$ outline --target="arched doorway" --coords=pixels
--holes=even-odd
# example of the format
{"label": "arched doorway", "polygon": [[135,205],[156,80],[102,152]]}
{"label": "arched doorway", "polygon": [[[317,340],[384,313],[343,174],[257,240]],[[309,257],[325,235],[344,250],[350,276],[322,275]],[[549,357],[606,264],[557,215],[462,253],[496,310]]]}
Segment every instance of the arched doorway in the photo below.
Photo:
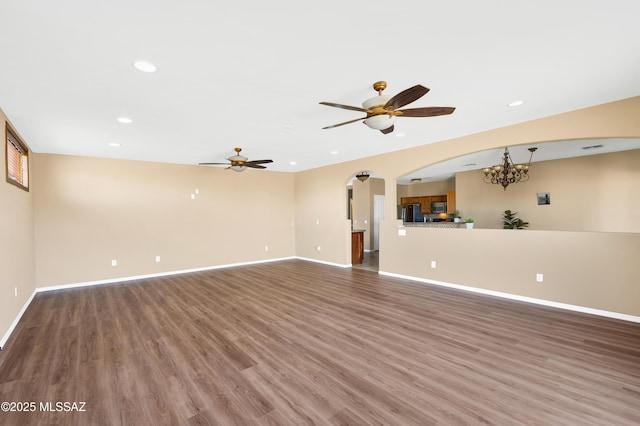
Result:
{"label": "arched doorway", "polygon": [[383,178],[372,171],[360,171],[351,176],[347,184],[347,214],[351,222],[352,244],[352,257],[351,261],[352,267],[377,272],[379,263],[380,239],[380,221],[384,219],[385,209],[385,182]]}

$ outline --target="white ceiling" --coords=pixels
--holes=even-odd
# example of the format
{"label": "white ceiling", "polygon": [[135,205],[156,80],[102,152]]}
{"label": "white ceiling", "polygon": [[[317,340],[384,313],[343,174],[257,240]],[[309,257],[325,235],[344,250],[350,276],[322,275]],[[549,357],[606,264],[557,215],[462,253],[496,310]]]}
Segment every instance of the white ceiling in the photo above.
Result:
{"label": "white ceiling", "polygon": [[[28,145],[37,152],[190,164],[224,160],[238,145],[250,160],[271,158],[270,170],[294,172],[421,145],[598,104],[640,95],[640,3],[636,0],[543,0],[539,1],[509,0],[410,1],[394,2],[372,0],[305,2],[291,0],[218,2],[199,0],[108,0],[3,0],[0,15],[0,105]],[[432,90],[409,107],[456,106],[453,115],[428,118],[398,118],[395,132],[386,136],[359,123],[323,131],[324,126],[357,118],[361,113],[319,105],[320,100],[357,106],[375,93],[370,86],[380,79],[389,83],[385,94],[391,95],[419,83]],[[132,63],[140,58],[157,64],[158,73],[148,74],[133,69]],[[506,104],[521,98],[526,104],[510,109]],[[116,122],[119,116],[131,117],[131,125]],[[492,164],[500,160],[500,152],[488,154]]]}

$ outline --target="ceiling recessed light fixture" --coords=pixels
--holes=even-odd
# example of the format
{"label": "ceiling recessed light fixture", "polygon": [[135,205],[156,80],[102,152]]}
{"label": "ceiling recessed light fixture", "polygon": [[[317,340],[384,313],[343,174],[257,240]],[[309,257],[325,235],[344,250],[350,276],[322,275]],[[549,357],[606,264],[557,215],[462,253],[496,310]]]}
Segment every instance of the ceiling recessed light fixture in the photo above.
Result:
{"label": "ceiling recessed light fixture", "polygon": [[152,63],[151,62],[145,61],[140,60],[133,63],[133,65],[137,70],[148,73],[153,73],[157,71],[157,67]]}
{"label": "ceiling recessed light fixture", "polygon": [[338,151],[336,150],[332,151],[331,150],[330,154],[335,155],[339,154],[338,153]]}
{"label": "ceiling recessed light fixture", "polygon": [[515,107],[523,105],[526,102],[522,100],[516,100],[511,102],[506,106],[511,107]]}
{"label": "ceiling recessed light fixture", "polygon": [[294,161],[292,161],[288,164],[292,165],[296,165],[297,163]]}
{"label": "ceiling recessed light fixture", "polygon": [[119,143],[112,142],[108,144],[110,145],[108,146],[115,147],[119,147],[122,145]]}
{"label": "ceiling recessed light fixture", "polygon": [[132,123],[132,120],[130,118],[122,116],[122,117],[117,118],[117,121],[124,124],[128,124]]}

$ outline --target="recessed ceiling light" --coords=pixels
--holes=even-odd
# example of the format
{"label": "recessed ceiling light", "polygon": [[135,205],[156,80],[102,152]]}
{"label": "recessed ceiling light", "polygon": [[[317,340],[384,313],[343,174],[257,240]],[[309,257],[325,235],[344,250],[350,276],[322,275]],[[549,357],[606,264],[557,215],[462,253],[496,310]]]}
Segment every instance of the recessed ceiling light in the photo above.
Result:
{"label": "recessed ceiling light", "polygon": [[331,151],[330,154],[335,155],[339,154],[338,153],[338,151],[334,150],[335,151]]}
{"label": "recessed ceiling light", "polygon": [[517,100],[512,102],[511,102],[507,105],[510,107],[515,107],[523,105],[526,102],[522,100]]}
{"label": "recessed ceiling light", "polygon": [[137,61],[135,62],[134,62],[133,66],[140,71],[148,73],[153,73],[157,71],[157,67],[153,64],[149,62],[145,61]]}
{"label": "recessed ceiling light", "polygon": [[119,147],[122,145],[119,143],[112,142],[108,144],[110,145],[108,146],[115,147]]}
{"label": "recessed ceiling light", "polygon": [[292,161],[288,164],[292,165],[296,165],[297,163],[294,161]]}
{"label": "recessed ceiling light", "polygon": [[128,124],[132,123],[132,120],[130,118],[126,117],[122,116],[124,117],[121,117],[117,118],[117,121],[124,124]]}

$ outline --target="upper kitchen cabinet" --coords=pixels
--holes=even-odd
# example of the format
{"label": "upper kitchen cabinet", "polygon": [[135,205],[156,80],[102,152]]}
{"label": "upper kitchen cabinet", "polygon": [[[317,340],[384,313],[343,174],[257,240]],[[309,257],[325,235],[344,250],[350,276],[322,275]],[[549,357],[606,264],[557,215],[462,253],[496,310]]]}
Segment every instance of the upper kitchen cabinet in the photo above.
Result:
{"label": "upper kitchen cabinet", "polygon": [[447,206],[447,212],[448,214],[452,214],[455,212],[456,208],[456,202],[455,191],[448,191],[446,196]]}

